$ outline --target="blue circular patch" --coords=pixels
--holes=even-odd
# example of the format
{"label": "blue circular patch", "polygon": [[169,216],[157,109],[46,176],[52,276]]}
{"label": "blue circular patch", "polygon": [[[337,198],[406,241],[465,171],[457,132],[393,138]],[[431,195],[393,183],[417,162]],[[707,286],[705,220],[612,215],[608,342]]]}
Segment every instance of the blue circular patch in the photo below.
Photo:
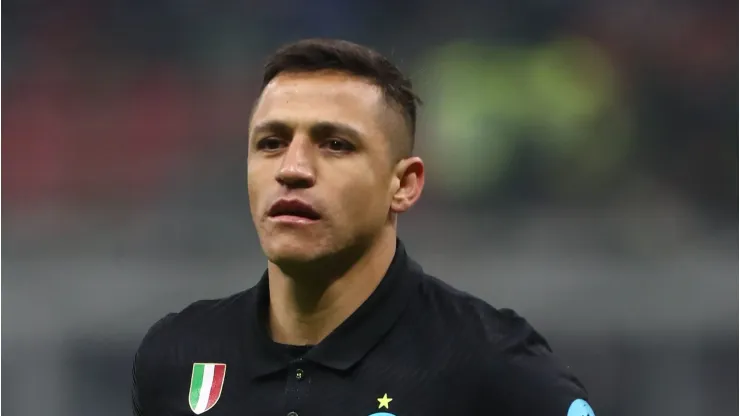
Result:
{"label": "blue circular patch", "polygon": [[568,410],[567,416],[595,416],[594,412],[590,405],[583,399],[575,399],[571,404]]}

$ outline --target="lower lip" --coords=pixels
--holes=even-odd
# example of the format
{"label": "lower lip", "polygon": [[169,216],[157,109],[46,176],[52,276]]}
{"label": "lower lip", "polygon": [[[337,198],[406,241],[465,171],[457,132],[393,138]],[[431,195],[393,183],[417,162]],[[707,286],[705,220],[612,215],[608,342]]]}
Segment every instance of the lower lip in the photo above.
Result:
{"label": "lower lip", "polygon": [[281,215],[279,216],[269,217],[272,222],[283,224],[300,225],[306,225],[314,223],[318,221],[318,220],[308,218],[304,217],[289,215]]}

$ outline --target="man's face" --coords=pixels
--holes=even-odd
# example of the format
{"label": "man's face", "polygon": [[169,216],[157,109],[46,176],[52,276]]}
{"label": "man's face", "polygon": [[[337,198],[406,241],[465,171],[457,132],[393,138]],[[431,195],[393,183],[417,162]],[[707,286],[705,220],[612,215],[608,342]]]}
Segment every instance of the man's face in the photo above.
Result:
{"label": "man's face", "polygon": [[344,249],[369,242],[389,222],[391,201],[398,186],[390,151],[387,125],[399,122],[403,118],[396,114],[397,120],[388,120],[392,115],[380,89],[364,79],[337,72],[287,73],[279,75],[266,86],[254,112],[250,126],[248,160],[248,189],[251,212],[263,249],[272,263],[300,263],[325,258]]}

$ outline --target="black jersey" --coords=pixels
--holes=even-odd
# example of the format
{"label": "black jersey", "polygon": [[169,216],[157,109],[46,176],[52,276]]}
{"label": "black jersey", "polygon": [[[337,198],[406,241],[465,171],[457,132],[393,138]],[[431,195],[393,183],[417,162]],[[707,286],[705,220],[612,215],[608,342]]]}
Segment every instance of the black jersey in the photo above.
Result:
{"label": "black jersey", "polygon": [[408,257],[400,240],[390,269],[372,295],[344,322],[316,346],[290,346],[274,343],[268,333],[269,285],[266,273],[255,287],[227,298],[196,302],[180,312],[164,317],[149,330],[136,353],[133,371],[133,414],[140,416],[179,416],[206,413],[210,416],[415,416],[475,416],[593,416],[584,387],[553,355],[545,339],[520,316],[508,309],[497,309],[424,273],[421,267]]}

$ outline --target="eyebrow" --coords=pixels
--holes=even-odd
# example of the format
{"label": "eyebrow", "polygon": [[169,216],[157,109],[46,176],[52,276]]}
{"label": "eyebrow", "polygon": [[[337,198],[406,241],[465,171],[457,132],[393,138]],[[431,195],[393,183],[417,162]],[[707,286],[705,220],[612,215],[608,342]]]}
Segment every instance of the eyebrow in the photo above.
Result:
{"label": "eyebrow", "polygon": [[[363,135],[355,128],[347,124],[339,122],[320,121],[311,125],[309,131],[310,137],[328,137],[333,135],[337,135],[345,137],[349,139],[360,140]],[[293,134],[294,128],[285,122],[276,120],[272,120],[259,123],[253,128],[250,136],[254,136],[260,133],[268,132],[280,135],[289,136]]]}
{"label": "eyebrow", "polygon": [[336,122],[318,122],[311,126],[310,133],[312,137],[329,137],[334,135],[338,135],[349,139],[360,140],[362,135],[358,130],[347,124]]}
{"label": "eyebrow", "polygon": [[263,122],[255,126],[250,133],[250,138],[255,135],[262,132],[270,132],[281,135],[287,135],[292,134],[292,128],[287,124],[280,121],[275,120],[271,121]]}

